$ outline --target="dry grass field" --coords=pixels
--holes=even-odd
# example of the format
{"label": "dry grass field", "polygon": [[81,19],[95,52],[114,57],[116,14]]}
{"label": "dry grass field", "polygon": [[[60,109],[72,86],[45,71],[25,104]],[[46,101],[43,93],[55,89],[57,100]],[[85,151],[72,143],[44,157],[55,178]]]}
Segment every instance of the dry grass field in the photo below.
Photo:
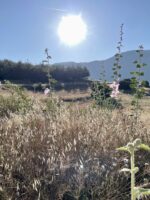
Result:
{"label": "dry grass field", "polygon": [[[81,108],[84,108],[94,103],[94,102],[91,98],[90,100],[91,91],[90,89],[86,91],[80,91],[78,90],[69,92],[65,91],[56,92],[55,95],[59,98],[63,100],[65,101],[63,102],[72,102],[73,105],[78,105],[80,109]],[[144,96],[140,101],[141,112],[140,110],[141,115],[140,117],[142,121],[146,126],[146,127],[150,127],[150,96]],[[123,94],[122,92],[119,96],[120,99],[124,107],[124,112],[130,114],[128,115],[132,114],[132,110],[131,101],[133,100],[133,96],[128,94]],[[39,98],[45,98],[43,94],[39,93],[38,94],[34,94]],[[32,94],[33,96],[33,93]]]}
{"label": "dry grass field", "polygon": [[[91,94],[91,90],[89,89],[85,91],[76,90],[69,92],[68,92],[64,90],[57,92],[53,92],[55,96],[56,96],[63,101],[67,103],[72,103],[72,105],[75,105],[79,107],[80,108],[84,108],[94,103],[94,101],[90,98]],[[150,96],[144,96],[140,101],[140,105],[141,109],[140,113],[141,113],[140,117],[145,126],[149,128],[150,126]],[[128,115],[132,114],[132,110],[131,101],[133,100],[133,96],[128,94],[124,94],[122,92],[119,96],[124,107],[124,112],[130,114]],[[28,90],[27,94],[32,97],[36,99],[43,99],[47,98],[43,93],[39,92],[33,93],[35,92],[29,92]],[[7,96],[9,96],[10,93],[6,91],[2,90],[0,90],[0,95]]]}
{"label": "dry grass field", "polygon": [[[149,120],[150,102],[149,97],[145,97],[141,102],[142,111],[141,116],[142,122],[135,122],[132,116],[130,103],[132,99],[130,95],[121,94],[120,97],[125,108],[117,110],[111,110],[100,108],[94,105],[94,101],[90,99],[90,91],[82,92],[77,91],[69,93],[63,91],[56,93],[51,96],[46,96],[42,93],[22,92],[15,93],[11,96],[9,92],[1,90],[0,113],[1,114],[0,121],[0,199],[23,200],[56,200],[60,199],[65,200],[82,200],[89,196],[95,200],[128,200],[130,197],[130,179],[129,175],[122,174],[119,172],[122,167],[129,166],[129,158],[127,154],[117,152],[116,148],[126,144],[136,138],[141,138],[146,144],[150,144]],[[145,180],[150,183],[150,153],[139,152],[136,157],[136,164],[141,169],[137,175],[137,184],[143,184]]]}

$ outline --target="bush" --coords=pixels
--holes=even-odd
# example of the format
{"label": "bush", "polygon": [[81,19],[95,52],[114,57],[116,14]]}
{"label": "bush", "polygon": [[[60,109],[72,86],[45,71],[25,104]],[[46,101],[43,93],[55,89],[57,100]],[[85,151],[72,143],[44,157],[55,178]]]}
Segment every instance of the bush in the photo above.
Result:
{"label": "bush", "polygon": [[144,87],[149,88],[150,86],[148,81],[147,80],[143,80],[141,83],[141,86]]}
{"label": "bush", "polygon": [[115,99],[111,97],[111,94],[112,90],[106,82],[102,83],[98,82],[94,82],[91,87],[92,90],[91,97],[95,100],[96,104],[102,107],[109,109],[113,109],[122,107],[120,102]]}
{"label": "bush", "polygon": [[120,81],[119,89],[124,91],[125,92],[131,92],[131,86],[130,88],[131,83],[131,79],[125,79]]}
{"label": "bush", "polygon": [[24,114],[29,110],[30,110],[32,106],[32,102],[30,98],[26,95],[22,88],[21,88],[16,85],[12,84],[8,82],[6,82],[4,88],[11,94],[7,96],[6,97],[1,95],[0,98],[0,116],[10,116],[11,113],[20,113]]}
{"label": "bush", "polygon": [[100,104],[98,103],[107,99],[105,98],[109,98],[111,94],[112,89],[109,87],[107,83],[94,82],[91,86],[92,91],[91,96],[93,98],[96,100],[97,104]]}

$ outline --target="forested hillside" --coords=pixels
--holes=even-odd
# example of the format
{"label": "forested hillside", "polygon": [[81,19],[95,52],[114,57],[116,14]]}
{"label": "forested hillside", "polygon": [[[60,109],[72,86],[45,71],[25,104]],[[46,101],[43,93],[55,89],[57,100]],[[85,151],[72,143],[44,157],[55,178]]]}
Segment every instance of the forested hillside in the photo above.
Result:
{"label": "forested hillside", "polygon": [[9,80],[13,82],[22,83],[37,83],[41,82],[42,83],[46,83],[48,79],[47,77],[48,71],[49,70],[52,77],[54,79],[59,82],[69,82],[84,81],[89,75],[89,71],[84,67],[77,66],[75,67],[70,67],[60,66],[54,65],[49,67],[49,66],[41,64],[37,65],[34,65],[30,63],[14,62],[13,62],[9,60],[2,60],[4,61],[0,61],[0,79],[1,81],[5,80]]}

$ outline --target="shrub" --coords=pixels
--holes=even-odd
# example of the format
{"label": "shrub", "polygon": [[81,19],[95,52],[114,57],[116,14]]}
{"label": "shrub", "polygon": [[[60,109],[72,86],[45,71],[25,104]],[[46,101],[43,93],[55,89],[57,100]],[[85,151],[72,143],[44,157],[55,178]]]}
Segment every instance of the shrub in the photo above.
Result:
{"label": "shrub", "polygon": [[150,87],[149,82],[150,81],[144,80],[141,82],[142,87],[150,88],[148,87]]}
{"label": "shrub", "polygon": [[50,96],[44,100],[45,104],[45,110],[46,112],[50,112],[52,114],[53,113],[54,114],[58,113],[57,112],[60,108],[61,104],[61,100],[57,97],[52,94]]}
{"label": "shrub", "polygon": [[[120,84],[119,87],[119,89],[126,93],[130,93],[133,92],[132,84],[135,79],[134,78],[133,76],[131,79],[127,79],[121,80],[119,84]],[[141,84],[140,83],[141,87],[145,87],[149,88],[149,82],[144,80],[140,82],[142,83]]]}
{"label": "shrub", "polygon": [[31,100],[25,93],[22,88],[16,85],[9,83],[11,82],[6,82],[4,87],[10,94],[7,96],[6,97],[1,95],[0,98],[0,116],[10,116],[11,113],[20,113],[24,114],[31,109],[32,105],[32,101]]}
{"label": "shrub", "polygon": [[125,79],[120,81],[119,89],[124,91],[125,92],[130,92],[131,90],[130,83],[131,85],[131,79]]}
{"label": "shrub", "polygon": [[103,99],[103,100],[109,97],[110,97],[112,89],[110,88],[106,82],[102,83],[101,83],[97,81],[98,82],[94,82],[91,87],[92,91],[91,96],[95,99],[99,97]]}
{"label": "shrub", "polygon": [[118,108],[122,107],[120,102],[114,98],[111,97],[112,90],[108,84],[106,82],[102,83],[98,82],[94,82],[91,88],[92,90],[91,97],[95,100],[96,104],[104,108],[112,109],[117,108]]}

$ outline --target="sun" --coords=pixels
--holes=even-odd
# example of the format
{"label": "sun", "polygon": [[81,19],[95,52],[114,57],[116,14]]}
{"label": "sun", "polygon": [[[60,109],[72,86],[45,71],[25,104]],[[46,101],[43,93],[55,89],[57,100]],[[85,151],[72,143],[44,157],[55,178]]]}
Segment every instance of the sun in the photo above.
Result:
{"label": "sun", "polygon": [[72,46],[80,44],[82,41],[86,39],[87,33],[87,26],[83,19],[82,19],[81,15],[67,15],[62,17],[60,22],[58,26],[58,35],[61,41],[62,42],[67,45]]}

